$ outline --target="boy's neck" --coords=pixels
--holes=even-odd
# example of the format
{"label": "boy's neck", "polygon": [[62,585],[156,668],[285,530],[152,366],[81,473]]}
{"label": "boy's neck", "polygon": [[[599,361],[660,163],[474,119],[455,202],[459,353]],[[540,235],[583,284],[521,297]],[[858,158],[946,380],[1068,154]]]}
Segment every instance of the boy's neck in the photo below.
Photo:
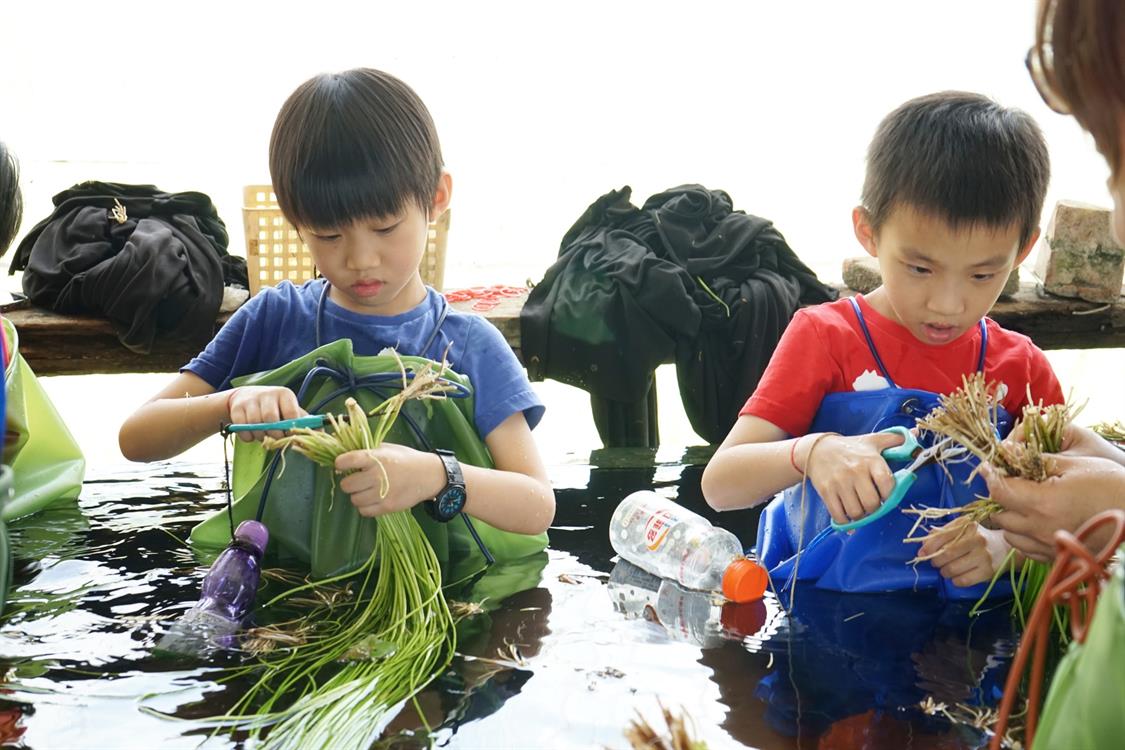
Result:
{"label": "boy's neck", "polygon": [[863,300],[876,312],[888,320],[898,325],[903,325],[890,303],[883,286],[879,286],[874,290],[867,294],[861,295]]}

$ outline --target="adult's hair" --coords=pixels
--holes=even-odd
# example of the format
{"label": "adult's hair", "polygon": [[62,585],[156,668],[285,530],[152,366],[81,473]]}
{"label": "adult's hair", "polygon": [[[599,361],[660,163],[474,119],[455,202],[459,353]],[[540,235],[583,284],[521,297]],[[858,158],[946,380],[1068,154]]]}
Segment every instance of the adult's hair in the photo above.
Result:
{"label": "adult's hair", "polygon": [[411,201],[427,211],[435,194],[443,165],[439,141],[430,113],[415,92],[402,81],[382,71],[362,68],[315,76],[298,87],[282,106],[274,125],[270,145],[269,161],[273,187],[283,214],[298,227],[329,228],[342,226],[359,219],[388,217],[400,213]]}
{"label": "adult's hair", "polygon": [[1019,224],[1021,247],[1029,241],[1038,226],[1049,178],[1049,158],[1043,135],[1033,119],[1021,110],[1005,108],[985,96],[973,93],[949,91],[922,96],[904,103],[883,119],[869,147],[861,201],[876,232],[896,208],[906,207],[943,220],[954,228],[983,226],[999,228]]}
{"label": "adult's hair", "polygon": [[21,224],[23,207],[22,196],[19,186],[19,171],[18,164],[14,156],[2,142],[0,142],[0,256],[6,251],[14,239]]}
{"label": "adult's hair", "polygon": [[1115,177],[1123,167],[1121,147],[1121,124],[1125,119],[1125,4],[1120,0],[1040,0],[1036,27],[1036,42],[1031,51],[1051,93],[1062,100],[1084,129],[1091,133],[1099,150],[1106,158]]}

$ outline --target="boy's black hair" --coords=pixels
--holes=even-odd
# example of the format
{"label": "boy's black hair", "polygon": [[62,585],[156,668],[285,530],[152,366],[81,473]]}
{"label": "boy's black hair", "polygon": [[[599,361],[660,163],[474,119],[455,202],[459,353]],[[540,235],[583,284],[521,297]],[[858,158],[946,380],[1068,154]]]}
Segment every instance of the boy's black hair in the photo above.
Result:
{"label": "boy's black hair", "polygon": [[1039,222],[1049,177],[1049,158],[1043,135],[1034,120],[1021,110],[1006,108],[985,96],[966,92],[948,91],[915,98],[903,104],[883,119],[868,149],[866,174],[861,199],[876,232],[896,207],[908,207],[946,221],[953,229],[981,225],[996,228],[1019,224],[1021,249],[1030,239]]}
{"label": "boy's black hair", "polygon": [[1,141],[0,143],[0,256],[4,253],[9,247],[21,225],[23,204],[21,192],[19,186],[19,173],[18,164],[14,156]]}
{"label": "boy's black hair", "polygon": [[271,137],[269,159],[272,182],[280,208],[289,221],[299,227],[336,228],[360,219],[390,217],[402,211],[411,201],[427,212],[435,194],[443,166],[437,133],[430,114],[417,94],[403,82],[383,71],[361,68],[338,73],[318,75],[302,84],[290,95],[278,114]]}

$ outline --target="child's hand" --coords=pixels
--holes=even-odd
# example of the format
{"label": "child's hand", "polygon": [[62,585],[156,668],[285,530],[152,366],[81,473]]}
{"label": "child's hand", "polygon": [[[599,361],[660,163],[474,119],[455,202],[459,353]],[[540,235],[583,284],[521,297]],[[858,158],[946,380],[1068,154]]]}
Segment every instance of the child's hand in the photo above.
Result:
{"label": "child's hand", "polygon": [[[295,394],[290,388],[274,386],[244,386],[233,389],[228,397],[228,412],[230,424],[254,424],[296,418],[307,414],[299,405]],[[280,438],[286,436],[283,430],[239,432],[238,437],[245,442],[259,441],[265,437]]]}
{"label": "child's hand", "polygon": [[352,451],[336,457],[335,467],[338,472],[352,472],[340,480],[340,489],[350,495],[353,504],[361,515],[372,517],[399,510],[409,509],[420,502],[433,498],[446,486],[446,471],[440,457],[433,453],[423,452],[404,446],[387,443],[376,449]]}
{"label": "child's hand", "polygon": [[929,560],[940,573],[958,587],[965,587],[990,580],[1003,565],[1011,548],[1005,539],[1002,531],[987,529],[976,523],[969,527],[960,527],[960,534],[956,528],[926,541],[919,549],[919,557],[924,557],[938,553]]}
{"label": "child's hand", "polygon": [[901,436],[891,433],[874,433],[867,435],[848,437],[836,435],[807,439],[809,445],[804,463],[806,475],[822,498],[833,520],[841,524],[863,518],[878,509],[882,501],[892,493],[894,486],[894,476],[880,452],[903,443]]}

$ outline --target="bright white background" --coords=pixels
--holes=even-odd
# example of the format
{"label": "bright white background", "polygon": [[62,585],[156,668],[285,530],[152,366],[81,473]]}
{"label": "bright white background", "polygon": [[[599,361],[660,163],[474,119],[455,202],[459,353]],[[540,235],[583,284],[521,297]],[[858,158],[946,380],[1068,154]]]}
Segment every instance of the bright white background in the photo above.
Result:
{"label": "bright white background", "polygon": [[[1022,61],[1032,38],[1032,3],[1025,0],[726,2],[408,3],[243,3],[206,0],[190,3],[28,2],[5,6],[0,54],[0,137],[21,157],[27,229],[50,211],[50,196],[83,179],[151,182],[166,190],[200,190],[211,195],[231,230],[231,249],[241,252],[240,186],[267,180],[267,140],[277,108],[294,87],[314,73],[364,65],[387,69],[413,86],[432,110],[455,185],[446,287],[538,279],[556,255],[560,236],[591,201],[611,188],[631,184],[637,202],[666,187],[692,181],[730,192],[737,208],[773,219],[797,252],[826,279],[838,279],[840,259],[861,251],[851,234],[849,215],[860,188],[865,147],[880,118],[908,97],[948,88],[974,89],[1032,113],[1046,134],[1054,164],[1046,213],[1061,196],[1106,205],[1104,162],[1075,122],[1046,110],[1027,77]],[[121,460],[111,438],[122,417],[161,384],[166,376],[50,378],[47,386],[95,460]],[[1125,352],[1050,353],[1065,386],[1092,400],[1087,417],[1125,416],[1125,398],[1118,389]],[[543,385],[549,416],[537,433],[549,456],[582,454],[597,443],[583,393],[555,384]],[[697,443],[666,384],[661,430],[670,446]]]}

